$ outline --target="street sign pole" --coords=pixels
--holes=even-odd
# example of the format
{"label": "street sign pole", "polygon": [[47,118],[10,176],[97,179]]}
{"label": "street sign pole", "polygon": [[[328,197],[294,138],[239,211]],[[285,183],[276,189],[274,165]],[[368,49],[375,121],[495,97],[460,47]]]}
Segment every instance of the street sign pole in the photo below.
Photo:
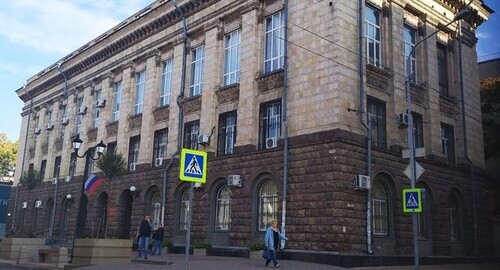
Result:
{"label": "street sign pole", "polygon": [[194,185],[192,181],[190,184],[189,190],[189,194],[188,215],[187,223],[186,238],[185,259],[185,270],[189,270],[189,256],[190,242],[190,238],[192,219],[193,202],[194,192],[193,187]]}

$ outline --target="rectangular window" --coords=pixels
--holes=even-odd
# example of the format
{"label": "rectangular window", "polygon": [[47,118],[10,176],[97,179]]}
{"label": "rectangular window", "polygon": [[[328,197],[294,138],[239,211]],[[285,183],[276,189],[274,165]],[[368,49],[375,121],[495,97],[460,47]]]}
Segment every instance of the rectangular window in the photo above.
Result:
{"label": "rectangular window", "polygon": [[166,158],[167,145],[167,141],[168,137],[167,128],[155,131],[154,135],[154,139],[153,160],[153,164],[155,164],[155,166],[159,166],[159,163],[157,163],[156,159],[162,158],[162,159]]}
{"label": "rectangular window", "polygon": [[94,169],[94,167],[95,161],[90,157],[94,156],[95,152],[95,148],[90,148],[87,156],[86,157],[85,169],[84,174],[86,176],[90,175],[93,171]]}
{"label": "rectangular window", "polygon": [[134,116],[143,112],[144,99],[145,91],[146,77],[145,70],[144,70],[137,73],[136,74],[136,89],[135,93],[134,112]]}
{"label": "rectangular window", "polygon": [[76,134],[80,134],[82,126],[82,123],[83,115],[78,113],[79,109],[83,107],[84,103],[84,98],[82,97],[77,99],[77,104],[76,121]]}
{"label": "rectangular window", "polygon": [[381,59],[381,34],[380,11],[377,10],[369,6],[365,6],[365,27],[366,31],[365,35],[366,39],[366,57],[368,64],[373,65],[380,68],[382,64]]}
{"label": "rectangular window", "polygon": [[46,133],[46,144],[48,145],[50,141],[50,137],[51,133],[49,127],[50,126],[52,126],[53,129],[52,122],[52,111],[47,111],[46,116],[46,127],[45,127],[47,132]]}
{"label": "rectangular window", "polygon": [[94,96],[93,113],[93,126],[94,128],[98,128],[99,124],[99,117],[101,108],[98,105],[97,107],[97,102],[103,99],[103,95],[101,90],[98,90],[94,92]]}
{"label": "rectangular window", "polygon": [[116,152],[117,142],[115,141],[116,142],[112,142],[108,143],[108,144],[106,148],[106,152],[111,153],[115,153],[116,155]]}
{"label": "rectangular window", "polygon": [[41,179],[45,179],[45,175],[47,162],[46,160],[42,160],[41,163],[40,169],[40,173]]}
{"label": "rectangular window", "polygon": [[191,74],[190,89],[190,97],[196,96],[201,94],[203,89],[203,76],[204,54],[204,46],[202,45],[192,50]]}
{"label": "rectangular window", "polygon": [[75,153],[73,152],[72,151],[70,158],[69,173],[68,171],[69,176],[73,177],[76,171],[77,161],[77,157]]}
{"label": "rectangular window", "polygon": [[277,146],[277,141],[281,134],[281,100],[264,103],[261,107],[261,129],[262,127],[261,135],[261,139],[262,149],[266,149],[273,148]]}
{"label": "rectangular window", "polygon": [[61,123],[60,128],[60,138],[64,138],[65,130],[66,126],[68,123],[67,111],[67,107],[66,105],[62,105],[60,108]]}
{"label": "rectangular window", "polygon": [[[405,25],[403,30],[404,44],[405,69],[405,74],[407,75],[411,75],[412,81],[415,82],[417,81],[416,58],[416,53],[413,49],[416,43],[416,33],[415,29],[412,28],[406,25]],[[409,58],[409,56],[411,52],[411,56]]]}
{"label": "rectangular window", "polygon": [[448,79],[448,73],[447,52],[447,48],[446,46],[439,43],[437,45],[437,59],[438,79],[439,93],[444,96],[449,96]]}
{"label": "rectangular window", "polygon": [[55,158],[54,165],[53,176],[54,178],[58,178],[60,174],[61,157],[62,156],[58,156]]}
{"label": "rectangular window", "polygon": [[265,51],[264,68],[264,72],[267,73],[277,70],[282,69],[284,64],[285,33],[284,22],[284,12],[281,11],[270,16],[266,18],[265,25],[266,23],[265,36]]}
{"label": "rectangular window", "polygon": [[413,112],[412,113],[413,122],[414,142],[414,147],[416,148],[420,148],[424,147],[423,134],[423,120],[421,115],[417,113]]}
{"label": "rectangular window", "polygon": [[130,169],[132,167],[136,165],[130,166],[132,164],[137,164],[139,155],[140,140],[140,136],[134,136],[136,137],[131,137],[129,143],[129,153],[128,162],[130,171],[131,170],[135,170],[135,167],[134,169]]}
{"label": "rectangular window", "polygon": [[218,150],[218,155],[226,155],[233,154],[234,150],[234,146],[236,139],[236,123],[237,115],[236,111],[231,111],[233,112],[228,112],[220,115],[219,120],[219,127]]}
{"label": "rectangular window", "polygon": [[161,89],[159,105],[160,107],[165,106],[170,104],[171,89],[172,83],[173,59],[169,59],[163,63],[162,80],[162,85]]}
{"label": "rectangular window", "polygon": [[185,132],[184,137],[184,146],[185,148],[197,150],[198,148],[198,138],[200,125],[199,120],[194,121],[185,123],[185,129],[184,127]]}
{"label": "rectangular window", "polygon": [[113,102],[114,100],[113,106],[113,110],[112,117],[113,121],[118,121],[120,117],[121,100],[122,92],[122,82],[120,81],[114,83],[114,97]]}
{"label": "rectangular window", "polygon": [[453,126],[447,124],[441,123],[441,134],[442,148],[442,152],[445,156],[450,164],[454,165],[455,163],[455,158],[454,139],[454,135]]}
{"label": "rectangular window", "polygon": [[233,84],[238,83],[240,78],[240,51],[241,33],[240,29],[226,35],[225,50],[224,76],[224,84],[225,86]]}
{"label": "rectangular window", "polygon": [[371,125],[371,129],[372,145],[381,148],[386,148],[386,120],[385,103],[372,98],[368,98],[367,108],[368,116],[367,120]]}

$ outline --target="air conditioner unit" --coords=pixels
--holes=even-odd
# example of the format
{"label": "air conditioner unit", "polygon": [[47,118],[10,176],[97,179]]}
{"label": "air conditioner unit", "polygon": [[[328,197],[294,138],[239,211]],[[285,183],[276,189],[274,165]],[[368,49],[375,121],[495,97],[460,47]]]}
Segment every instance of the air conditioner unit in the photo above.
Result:
{"label": "air conditioner unit", "polygon": [[69,124],[69,118],[65,117],[63,117],[61,121],[61,125],[65,126]]}
{"label": "air conditioner unit", "polygon": [[232,186],[241,187],[242,185],[241,175],[229,175],[228,178],[228,186]]}
{"label": "air conditioner unit", "polygon": [[209,144],[209,137],[207,135],[203,135],[203,134],[198,136],[198,144],[202,145],[203,146],[208,146]]}
{"label": "air conditioner unit", "polygon": [[58,178],[56,177],[57,178],[52,178],[52,182],[51,180],[52,184],[57,184],[58,182]]}
{"label": "air conditioner unit", "polygon": [[35,208],[42,208],[42,201],[41,200],[37,200],[36,202],[35,200]]}
{"label": "air conditioner unit", "polygon": [[66,176],[65,178],[65,182],[70,182],[72,177],[70,176]]}
{"label": "air conditioner unit", "polygon": [[46,129],[49,130],[53,130],[54,126],[54,124],[50,123],[48,125],[47,123]]}
{"label": "air conditioner unit", "polygon": [[266,149],[273,148],[277,147],[277,137],[271,137],[266,139]]}
{"label": "air conditioner unit", "polygon": [[163,158],[156,158],[155,161],[155,167],[157,167],[161,166],[163,162]]}
{"label": "air conditioner unit", "polygon": [[106,100],[104,99],[100,99],[95,101],[95,106],[98,108],[103,108],[105,106],[106,102]]}
{"label": "air conditioner unit", "polygon": [[406,113],[401,113],[397,115],[397,122],[398,126],[408,126],[409,122],[409,115]]}
{"label": "air conditioner unit", "polygon": [[357,190],[364,190],[369,189],[371,188],[370,183],[370,177],[365,175],[356,175],[354,178],[354,189]]}
{"label": "air conditioner unit", "polygon": [[41,129],[39,128],[34,128],[34,133],[35,135],[39,135],[41,133]]}
{"label": "air conditioner unit", "polygon": [[78,108],[78,115],[84,115],[86,112],[87,108],[84,106],[82,106]]}
{"label": "air conditioner unit", "polygon": [[26,202],[22,202],[22,208],[24,209],[28,208],[28,203]]}
{"label": "air conditioner unit", "polygon": [[129,166],[129,171],[135,171],[136,169],[136,163],[131,163]]}

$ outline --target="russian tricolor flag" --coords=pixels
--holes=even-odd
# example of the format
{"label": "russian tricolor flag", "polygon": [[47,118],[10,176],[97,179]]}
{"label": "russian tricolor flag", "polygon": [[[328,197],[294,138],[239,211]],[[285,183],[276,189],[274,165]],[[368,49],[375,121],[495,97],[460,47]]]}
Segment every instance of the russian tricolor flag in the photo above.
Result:
{"label": "russian tricolor flag", "polygon": [[95,191],[100,184],[104,181],[104,179],[100,177],[93,174],[91,174],[85,183],[85,191],[89,193],[90,194]]}

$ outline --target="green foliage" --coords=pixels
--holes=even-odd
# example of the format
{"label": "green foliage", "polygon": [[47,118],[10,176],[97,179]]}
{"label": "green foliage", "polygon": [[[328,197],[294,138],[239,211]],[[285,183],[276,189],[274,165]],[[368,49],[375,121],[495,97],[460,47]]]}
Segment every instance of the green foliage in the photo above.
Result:
{"label": "green foliage", "polygon": [[7,173],[9,169],[13,168],[15,166],[18,147],[18,142],[11,142],[7,140],[7,138],[6,134],[0,133],[0,174],[3,175]]}
{"label": "green foliage", "polygon": [[27,172],[23,173],[23,174],[20,178],[20,182],[29,192],[41,183],[43,179],[40,172],[36,170],[28,170]]}
{"label": "green foliage", "polygon": [[266,249],[266,245],[265,247],[264,243],[258,242],[260,243],[255,243],[251,244],[249,248],[253,251],[264,250]]}
{"label": "green foliage", "polygon": [[192,243],[193,250],[194,249],[211,249],[212,247],[211,243],[199,241]]}
{"label": "green foliage", "polygon": [[116,177],[122,174],[126,171],[126,164],[125,160],[122,155],[110,152],[104,152],[96,162],[96,167],[100,169],[109,180],[111,180]]}
{"label": "green foliage", "polygon": [[170,241],[164,241],[163,243],[163,247],[165,247],[169,249],[171,249],[173,247],[173,243]]}

